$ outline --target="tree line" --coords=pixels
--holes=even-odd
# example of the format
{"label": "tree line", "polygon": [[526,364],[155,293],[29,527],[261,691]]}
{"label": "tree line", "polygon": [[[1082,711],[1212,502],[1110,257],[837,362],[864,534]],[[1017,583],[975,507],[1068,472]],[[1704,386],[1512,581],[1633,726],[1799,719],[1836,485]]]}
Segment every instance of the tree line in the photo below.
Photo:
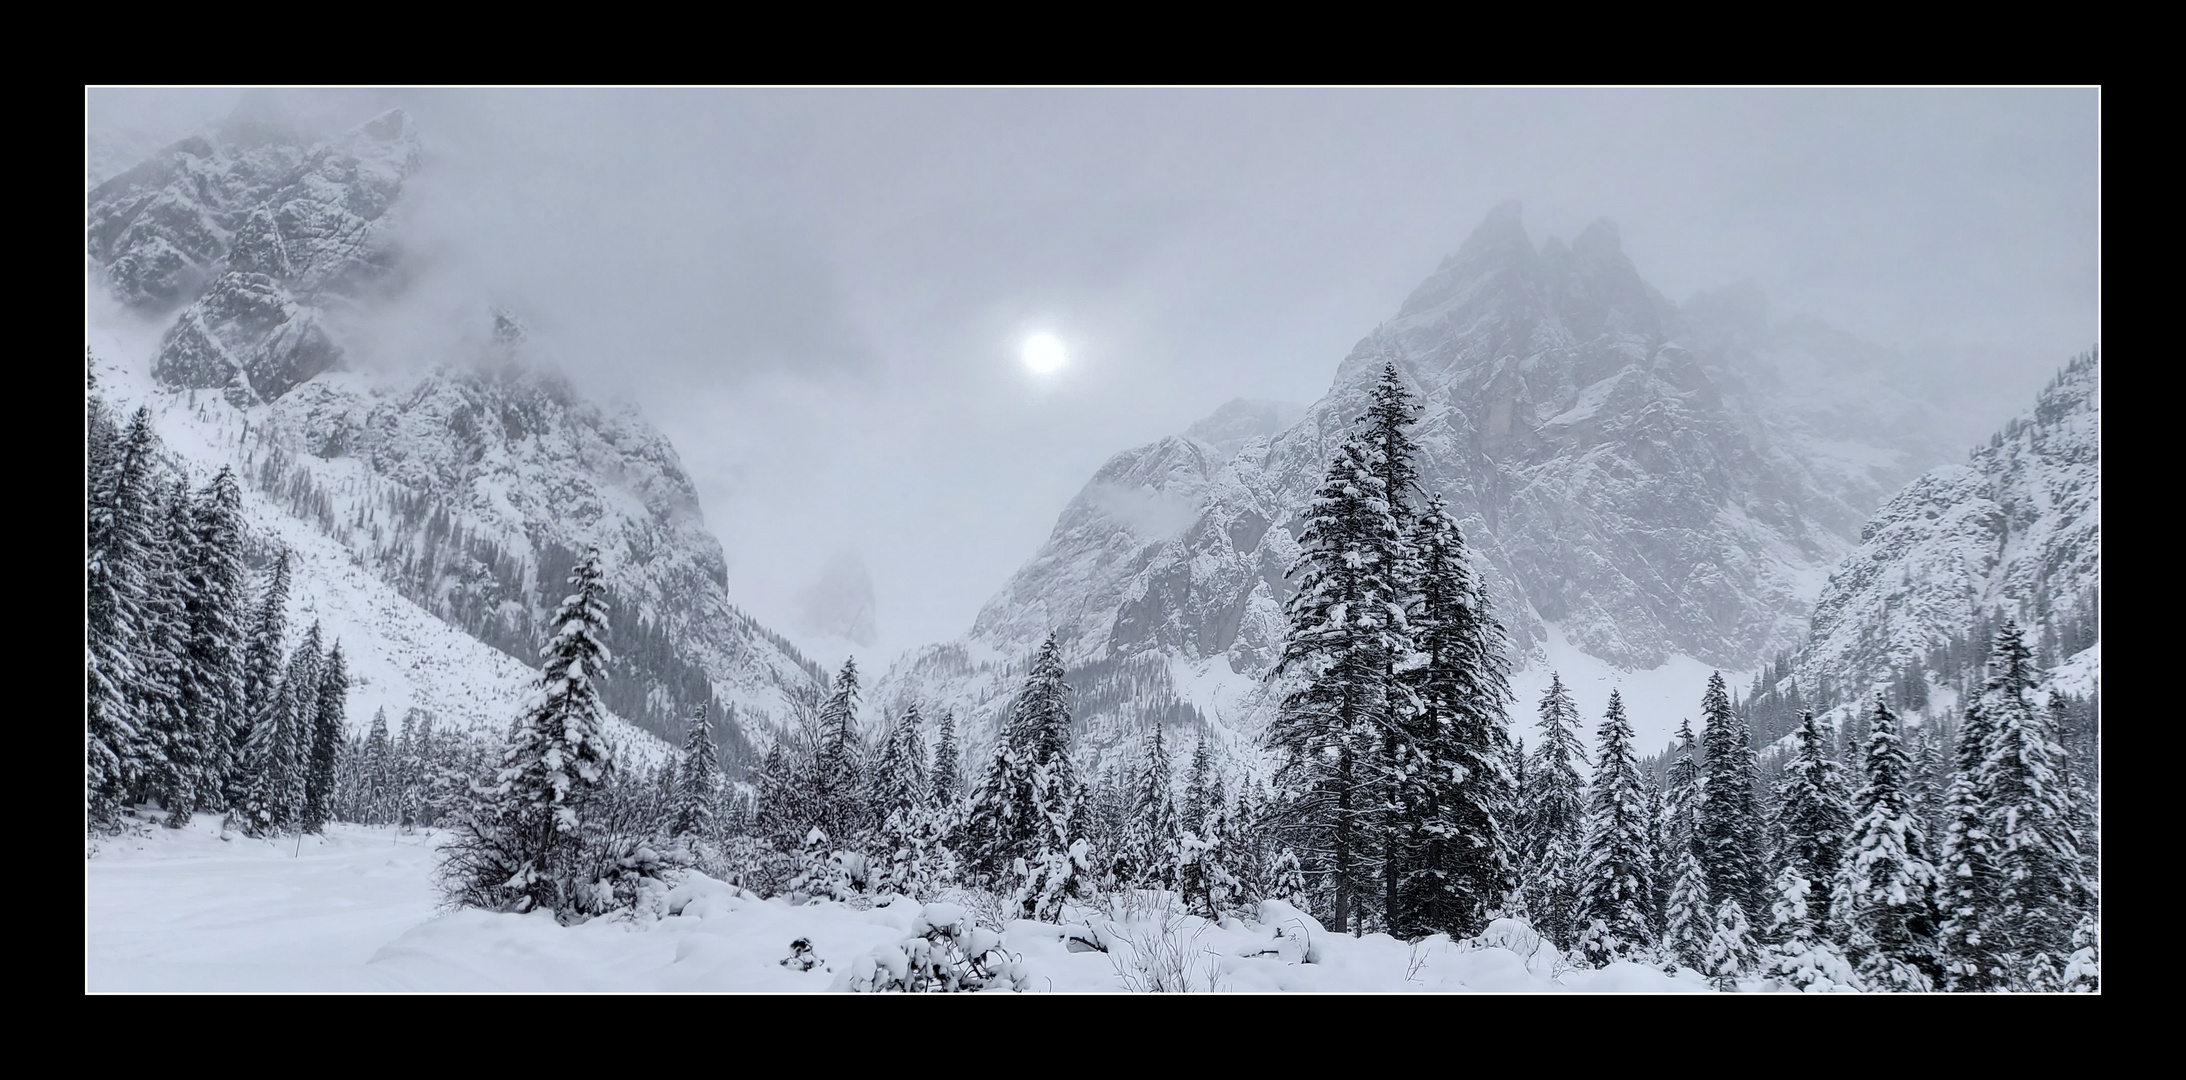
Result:
{"label": "tree line", "polygon": [[690,868],[794,899],[984,892],[1009,916],[1060,920],[1065,906],[1121,889],[1166,889],[1210,919],[1282,898],[1341,932],[1472,937],[1497,918],[1523,919],[1574,963],[1632,961],[1696,970],[1726,988],[1760,978],[1808,989],[2049,990],[2100,986],[2096,800],[2064,747],[2076,708],[2063,694],[2035,701],[2040,665],[2012,620],[1994,628],[1979,691],[1966,694],[1956,728],[1905,730],[1885,693],[1869,701],[1848,733],[1803,709],[1774,783],[1763,786],[1749,710],[1714,675],[1661,776],[1639,763],[1622,700],[1613,692],[1588,755],[1572,696],[1556,678],[1538,703],[1538,744],[1530,750],[1509,732],[1506,646],[1460,532],[1439,498],[1421,498],[1409,428],[1418,410],[1390,365],[1334,456],[1305,518],[1268,734],[1272,786],[1246,781],[1203,729],[1180,779],[1166,724],[1146,724],[1137,756],[1087,775],[1072,754],[1074,694],[1054,635],[1038,649],[986,762],[967,767],[952,714],[930,727],[915,706],[869,730],[852,659],[770,744],[749,785],[730,783],[718,744],[735,717],[706,698],[691,709],[680,749],[652,767],[605,741],[613,614],[597,550],[575,559],[528,698],[498,741],[438,733],[421,713],[346,735],[344,657],[316,625],[288,644],[285,553],[253,582],[244,565],[239,491],[226,470],[195,491],[170,474],[145,409],[119,428],[92,393],[87,448],[87,813],[96,827],[155,806],[170,826],[217,811],[254,835],[321,830],[329,820],[448,828],[439,878],[449,903],[582,919],[645,906]]}

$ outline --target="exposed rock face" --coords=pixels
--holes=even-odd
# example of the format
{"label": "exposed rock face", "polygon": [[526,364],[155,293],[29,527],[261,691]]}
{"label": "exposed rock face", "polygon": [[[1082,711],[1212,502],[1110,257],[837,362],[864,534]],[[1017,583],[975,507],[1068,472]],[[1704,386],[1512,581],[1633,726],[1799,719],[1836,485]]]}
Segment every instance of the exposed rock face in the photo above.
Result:
{"label": "exposed rock face", "polygon": [[326,326],[328,311],[355,299],[393,264],[389,215],[420,156],[409,116],[395,109],[327,142],[307,142],[266,122],[236,119],[171,146],[94,188],[87,196],[87,247],[119,299],[151,312],[187,303],[162,343],[152,371],[170,388],[225,389],[239,402],[270,401],[339,361],[341,350]]}
{"label": "exposed rock face", "polygon": [[223,433],[208,465],[231,463],[273,502],[337,540],[365,570],[438,618],[529,664],[578,554],[596,544],[606,557],[615,659],[605,691],[616,713],[677,743],[693,704],[734,707],[745,724],[778,725],[825,680],[819,669],[728,602],[724,553],[701,516],[694,488],[669,442],[632,409],[599,407],[527,359],[523,325],[505,312],[481,313],[491,330],[466,334],[452,327],[436,367],[414,375],[344,372],[334,316],[368,325],[378,312],[376,289],[399,269],[396,203],[419,158],[410,118],[394,110],[327,142],[310,142],[263,123],[235,120],[172,146],[93,189],[88,200],[88,247],[119,299],[150,312],[181,305],[150,367],[163,391],[222,389],[224,400],[197,405]]}
{"label": "exposed rock face", "polygon": [[[1677,654],[1740,671],[1804,639],[1814,594],[1877,501],[1944,455],[1916,422],[1926,408],[1889,384],[1889,356],[1809,319],[1772,325],[1758,290],[1743,286],[1673,305],[1641,278],[1605,221],[1570,243],[1532,244],[1513,204],[1498,208],[1382,325],[1339,364],[1331,391],[1296,419],[1235,402],[1183,434],[1116,455],[1063,512],[1047,543],[982,610],[963,648],[913,655],[879,691],[891,699],[929,697],[981,711],[965,683],[979,656],[1014,661],[1053,628],[1082,666],[1152,661],[1152,669],[1257,677],[1273,664],[1285,630],[1281,610],[1304,507],[1386,363],[1393,363],[1424,406],[1415,428],[1424,486],[1445,496],[1477,554],[1520,653],[1542,640],[1551,622],[1584,651],[1622,667],[1652,667]],[[1226,723],[1252,729],[1255,706],[1242,703]]]}
{"label": "exposed rock face", "polygon": [[1922,667],[1930,652],[1967,630],[1978,614],[2001,611],[2032,627],[2045,614],[2065,613],[2092,600],[2100,584],[2100,354],[2090,353],[2070,363],[2039,396],[2032,412],[2015,419],[1963,464],[1946,465],[1917,478],[1875,513],[1862,530],[1860,544],[1832,573],[1815,608],[1812,632],[1795,669],[1804,686],[1825,675],[1849,690],[1887,684],[1896,672]]}

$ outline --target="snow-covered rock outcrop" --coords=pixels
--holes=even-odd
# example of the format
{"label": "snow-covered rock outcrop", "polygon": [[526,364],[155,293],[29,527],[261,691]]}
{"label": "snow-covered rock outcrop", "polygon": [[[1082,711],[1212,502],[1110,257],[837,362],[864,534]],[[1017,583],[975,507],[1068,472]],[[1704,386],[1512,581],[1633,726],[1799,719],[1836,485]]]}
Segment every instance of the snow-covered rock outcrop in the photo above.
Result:
{"label": "snow-covered rock outcrop", "polygon": [[1810,319],[1771,322],[1759,293],[1747,285],[1673,304],[1639,277],[1609,222],[1537,248],[1512,203],[1501,207],[1339,366],[1330,392],[1294,419],[1275,409],[1235,403],[1185,433],[1116,455],[1063,511],[1050,538],[983,609],[965,641],[911,654],[876,691],[884,701],[997,714],[1011,667],[1054,629],[1097,700],[1080,708],[1097,744],[1104,728],[1133,726],[1137,703],[1104,706],[1114,680],[1182,696],[1226,729],[1249,735],[1263,709],[1250,685],[1274,663],[1283,633],[1282,605],[1304,507],[1386,363],[1393,363],[1424,406],[1415,429],[1425,486],[1444,495],[1477,553],[1523,665],[1538,649],[1565,644],[1618,669],[1651,669],[1680,657],[1739,672],[1801,642],[1825,571],[1855,545],[1866,513],[1911,476],[1945,458],[1943,448],[1921,434],[1926,406],[1893,385],[1889,356]]}
{"label": "snow-covered rock outcrop", "polygon": [[631,408],[607,408],[585,400],[528,352],[521,325],[504,313],[478,311],[475,327],[453,327],[406,371],[349,370],[342,329],[369,328],[401,281],[398,199],[421,159],[412,119],[392,110],[327,141],[301,136],[243,112],[99,184],[87,194],[87,251],[102,285],[142,317],[178,309],[146,356],[103,343],[122,383],[149,375],[140,398],[216,434],[176,440],[194,449],[193,470],[234,465],[249,488],[338,544],[355,566],[461,633],[531,665],[544,622],[564,592],[563,578],[586,546],[599,545],[606,559],[616,660],[605,692],[618,715],[676,741],[693,704],[736,708],[741,725],[724,725],[732,763],[743,755],[739,726],[783,724],[824,678],[819,669],[729,603],[723,549],[704,524],[693,485],[668,441]]}
{"label": "snow-covered rock outcrop", "polygon": [[[2095,601],[2100,586],[2100,353],[2091,352],[2070,362],[2040,394],[2032,411],[2013,420],[1963,464],[1946,465],[1917,478],[1877,511],[1862,530],[1860,545],[1832,573],[1816,606],[1811,633],[1795,669],[1804,686],[1826,675],[1851,691],[1888,683],[1898,671],[1922,668],[1931,653],[1966,632],[1980,614],[2001,612],[2033,627]],[[2082,684],[2099,677],[2099,646],[2072,666]]]}

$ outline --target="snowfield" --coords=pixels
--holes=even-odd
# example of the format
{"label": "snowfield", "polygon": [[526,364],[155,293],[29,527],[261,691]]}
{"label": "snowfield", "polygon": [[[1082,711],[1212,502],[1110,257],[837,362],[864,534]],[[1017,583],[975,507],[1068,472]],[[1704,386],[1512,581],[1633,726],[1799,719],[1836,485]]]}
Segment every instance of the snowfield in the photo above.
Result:
{"label": "snowfield", "polygon": [[[819,992],[842,988],[905,938],[923,906],[903,899],[867,909],[826,901],[794,906],[696,875],[661,899],[665,917],[562,927],[549,916],[436,911],[431,836],[363,826],[331,825],[327,836],[269,842],[220,835],[216,821],[203,818],[184,830],[99,839],[85,873],[85,991],[400,991]],[[1707,984],[1691,971],[1674,978],[1631,962],[1596,971],[1562,968],[1544,951],[1523,955],[1532,943],[1517,924],[1499,923],[1482,939],[1454,944],[1439,935],[1414,946],[1379,933],[1356,939],[1328,933],[1298,910],[1270,901],[1254,923],[1159,916],[1142,893],[1132,910],[1075,912],[1071,926],[1017,920],[1003,927],[1002,948],[1016,957],[1027,992],[1116,992],[1168,981],[1193,989],[1235,992],[1466,991],[1495,992],[1707,991]],[[818,964],[804,971],[782,964],[796,939],[808,939]]]}

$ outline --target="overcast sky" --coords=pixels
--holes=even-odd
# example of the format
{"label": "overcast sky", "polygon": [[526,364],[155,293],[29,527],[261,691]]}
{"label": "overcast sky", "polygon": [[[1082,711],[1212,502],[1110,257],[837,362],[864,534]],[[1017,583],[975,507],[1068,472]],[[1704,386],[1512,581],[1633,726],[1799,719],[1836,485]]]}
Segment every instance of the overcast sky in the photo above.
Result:
{"label": "overcast sky", "polygon": [[[1046,536],[1059,510],[1111,453],[1184,428],[1233,396],[1313,401],[1342,357],[1502,200],[1520,199],[1535,242],[1610,217],[1642,274],[1672,298],[1753,277],[1778,313],[1807,312],[1911,357],[1984,357],[2000,402],[2027,402],[2053,367],[2098,339],[2098,95],[2093,91],[1161,91],[510,91],[284,93],[277,107],[345,127],[392,103],[416,115],[428,155],[403,211],[428,307],[500,302],[526,315],[541,347],[594,392],[635,400],[677,445],[730,559],[731,597],[831,662],[848,648],[798,632],[797,596],[832,559],[862,557],[877,588],[879,647],[857,650],[879,667],[904,647],[953,637]],[[236,107],[237,91],[112,90],[86,95],[92,155],[171,140]],[[1070,359],[1058,374],[1035,377],[1018,360],[1023,339],[1042,330],[1062,340]]]}

